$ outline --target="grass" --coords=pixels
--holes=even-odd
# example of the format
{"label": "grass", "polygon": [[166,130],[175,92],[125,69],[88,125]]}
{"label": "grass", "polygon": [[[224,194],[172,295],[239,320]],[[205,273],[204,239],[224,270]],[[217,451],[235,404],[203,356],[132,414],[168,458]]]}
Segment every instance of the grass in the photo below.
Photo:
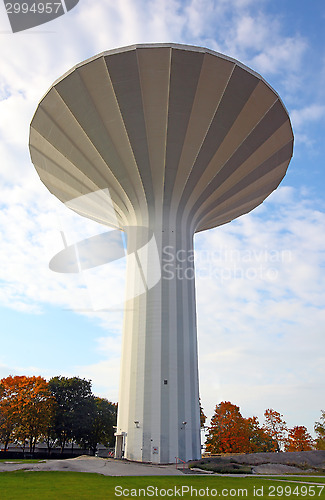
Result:
{"label": "grass", "polygon": [[3,463],[38,463],[45,462],[45,460],[31,459],[0,459],[0,462]]}
{"label": "grass", "polygon": [[280,480],[292,481],[307,482],[324,483],[325,485],[325,479],[324,475],[320,477],[316,476],[318,475],[313,475],[312,477],[307,475],[308,476],[293,476],[287,475],[289,476],[280,476],[276,478]]}
{"label": "grass", "polygon": [[[0,494],[1,500],[33,499],[56,500],[60,498],[75,500],[90,499],[95,500],[142,497],[165,498],[207,498],[220,497],[253,499],[258,498],[266,499],[283,497],[288,499],[309,498],[304,491],[311,487],[302,483],[287,485],[281,482],[254,477],[234,477],[188,476],[116,477],[104,476],[96,474],[72,472],[26,472],[21,471],[0,473]],[[325,490],[319,495],[321,487],[317,486],[312,486],[315,490],[315,498],[325,498]],[[173,493],[174,488],[185,494]],[[190,487],[197,491],[196,496],[194,491],[191,496]],[[149,495],[150,491],[157,493]],[[210,495],[206,493],[208,487]],[[298,487],[295,494],[292,492]],[[205,495],[201,495],[204,489]],[[210,491],[214,489],[214,494]],[[302,493],[300,497],[297,493]]]}

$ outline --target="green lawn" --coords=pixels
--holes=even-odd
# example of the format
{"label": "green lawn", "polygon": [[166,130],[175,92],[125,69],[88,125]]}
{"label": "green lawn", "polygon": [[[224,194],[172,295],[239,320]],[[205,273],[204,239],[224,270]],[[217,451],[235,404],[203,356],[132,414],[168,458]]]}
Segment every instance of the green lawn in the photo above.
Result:
{"label": "green lawn", "polygon": [[0,462],[3,463],[5,462],[10,463],[38,463],[45,462],[45,460],[31,459],[0,459]]}
{"label": "green lawn", "polygon": [[311,476],[313,477],[306,475],[308,476],[294,476],[296,477],[289,476],[277,477],[277,479],[279,479],[289,481],[295,481],[297,480],[303,482],[307,482],[324,483],[325,485],[325,477],[323,476],[318,477],[317,475]]}
{"label": "green lawn", "polygon": [[234,477],[189,476],[179,477],[172,476],[134,477],[112,477],[86,473],[64,472],[26,472],[21,471],[0,473],[0,500],[37,499],[73,500],[92,499],[97,500],[136,498],[185,498],[224,498],[273,499],[286,498],[290,499],[305,498],[325,498],[325,489],[321,492],[322,487],[299,484],[279,482],[255,477],[240,478]]}

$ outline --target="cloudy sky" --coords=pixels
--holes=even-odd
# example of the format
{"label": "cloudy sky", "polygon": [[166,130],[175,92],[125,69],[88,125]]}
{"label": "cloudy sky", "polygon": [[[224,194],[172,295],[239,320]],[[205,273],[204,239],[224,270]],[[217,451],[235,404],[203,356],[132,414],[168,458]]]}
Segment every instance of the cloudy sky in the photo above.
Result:
{"label": "cloudy sky", "polygon": [[0,4],[0,231],[1,235],[0,288],[1,333],[0,354],[0,377],[18,374],[50,376],[59,375],[84,377],[93,381],[93,392],[117,402],[122,319],[118,295],[123,293],[123,268],[110,269],[110,280],[105,290],[111,310],[105,314],[92,312],[94,297],[91,276],[58,275],[49,270],[48,262],[63,246],[60,230],[72,242],[103,230],[72,214],[51,195],[39,179],[30,161],[28,149],[29,125],[38,102],[53,82],[75,64],[102,51],[135,43],[170,42],[204,46],[237,59],[261,74],[280,95],[291,116],[295,137],[294,157],[281,187],[259,208],[223,227],[201,233],[195,237],[196,255],[200,388],[204,410],[210,418],[216,404],[225,399],[239,405],[244,416],[257,415],[262,423],[265,408],[273,408],[283,414],[289,426],[304,425],[312,432],[314,423],[324,408],[325,342],[324,282],[325,248],[324,158],[325,154],[325,3],[321,0],[156,0],[80,0],[78,5],[67,14],[47,24],[16,34],[11,32],[4,5]]}

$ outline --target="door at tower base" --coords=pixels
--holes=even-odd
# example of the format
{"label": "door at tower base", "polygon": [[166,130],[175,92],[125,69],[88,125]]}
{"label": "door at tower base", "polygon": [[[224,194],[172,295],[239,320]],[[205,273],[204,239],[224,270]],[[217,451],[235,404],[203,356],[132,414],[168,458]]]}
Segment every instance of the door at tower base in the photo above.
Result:
{"label": "door at tower base", "polygon": [[120,459],[121,459],[124,457],[125,447],[126,438],[126,434],[124,433],[119,434],[115,433],[116,438],[115,451],[115,458]]}

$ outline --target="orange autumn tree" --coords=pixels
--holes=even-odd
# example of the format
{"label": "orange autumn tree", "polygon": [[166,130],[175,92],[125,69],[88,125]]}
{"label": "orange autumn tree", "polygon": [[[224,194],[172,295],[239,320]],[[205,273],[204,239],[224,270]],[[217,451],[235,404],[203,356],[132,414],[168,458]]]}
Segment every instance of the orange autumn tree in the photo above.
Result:
{"label": "orange autumn tree", "polygon": [[291,452],[294,451],[309,451],[314,448],[313,444],[313,440],[306,427],[304,426],[296,426],[291,429],[289,429],[288,433],[288,437],[285,444],[285,451]]}
{"label": "orange autumn tree", "polygon": [[33,453],[37,441],[46,431],[53,416],[53,408],[54,400],[49,389],[48,384],[42,377],[10,376],[0,380],[0,415],[1,435],[7,449],[9,442],[14,441],[20,442],[24,450],[26,441],[28,442],[30,450]]}
{"label": "orange autumn tree", "polygon": [[238,453],[250,451],[250,443],[247,422],[241,415],[239,407],[227,401],[219,403],[216,407],[214,415],[211,420],[211,424],[206,442],[206,451],[212,453]]}
{"label": "orange autumn tree", "polygon": [[278,412],[272,409],[267,409],[264,414],[265,420],[265,424],[264,422],[263,428],[268,435],[276,442],[276,451],[280,452],[283,446],[285,445],[286,441],[287,426],[284,420],[282,415]]}
{"label": "orange autumn tree", "polygon": [[34,452],[35,446],[39,438],[45,434],[53,417],[54,398],[51,394],[48,384],[43,377],[24,377],[20,387],[20,407],[19,405],[20,417],[19,426],[17,436],[22,442],[27,441],[29,444],[30,452]]}
{"label": "orange autumn tree", "polygon": [[277,443],[260,424],[256,416],[245,418],[242,416],[239,407],[229,402],[223,402],[216,406],[215,414],[212,419],[206,443],[206,451],[212,453],[243,453],[266,452],[275,451],[277,447]]}
{"label": "orange autumn tree", "polygon": [[16,426],[17,416],[17,411],[14,402],[15,396],[12,392],[11,388],[12,384],[12,377],[8,377],[7,379],[2,379],[0,382],[0,440],[4,445],[4,451],[6,451],[13,435],[14,430]]}

